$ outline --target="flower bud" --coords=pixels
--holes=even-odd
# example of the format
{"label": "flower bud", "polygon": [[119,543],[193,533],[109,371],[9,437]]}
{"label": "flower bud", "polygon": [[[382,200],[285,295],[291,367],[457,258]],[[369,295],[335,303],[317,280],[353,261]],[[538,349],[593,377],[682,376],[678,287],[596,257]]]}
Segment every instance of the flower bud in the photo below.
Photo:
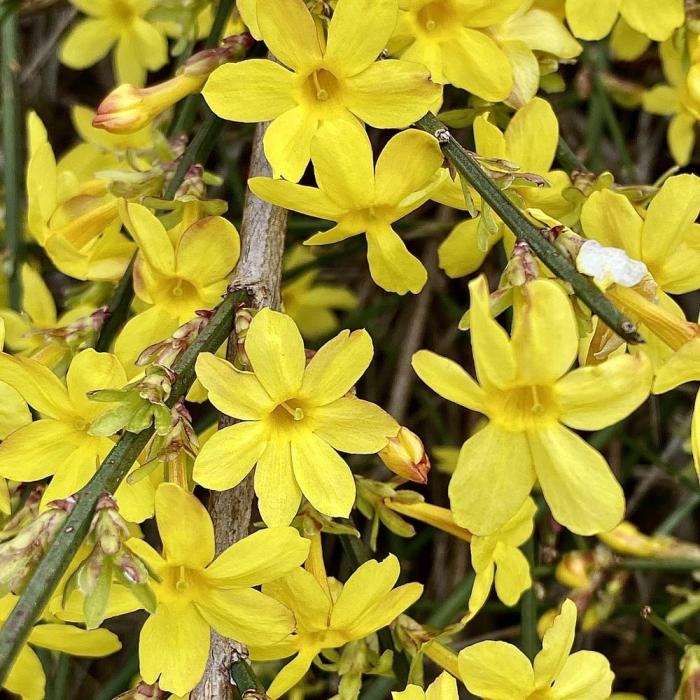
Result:
{"label": "flower bud", "polygon": [[430,461],[423,444],[419,437],[407,428],[402,426],[396,436],[389,439],[388,445],[377,454],[388,469],[399,476],[409,481],[423,484],[427,483],[429,473],[431,466]]}
{"label": "flower bud", "polygon": [[697,700],[700,696],[700,645],[690,645],[686,650],[680,664],[682,675],[680,684],[676,694],[674,700]]}
{"label": "flower bud", "polygon": [[556,567],[555,572],[555,578],[561,584],[572,589],[587,588],[591,583],[590,575],[594,567],[594,553],[591,551],[573,551],[565,554]]}

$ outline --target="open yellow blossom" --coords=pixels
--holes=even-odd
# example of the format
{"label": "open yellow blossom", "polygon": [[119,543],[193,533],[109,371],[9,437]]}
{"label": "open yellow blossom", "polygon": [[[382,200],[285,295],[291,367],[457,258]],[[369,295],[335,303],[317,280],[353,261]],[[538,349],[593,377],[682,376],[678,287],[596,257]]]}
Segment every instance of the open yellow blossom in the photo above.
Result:
{"label": "open yellow blossom", "polygon": [[167,232],[159,219],[141,204],[130,203],[121,208],[122,216],[129,231],[139,247],[134,269],[134,289],[137,298],[150,307],[130,320],[121,332],[114,351],[129,369],[142,350],[150,344],[166,338],[179,326],[194,318],[196,310],[212,308],[217,305],[226,289],[230,275],[239,258],[240,240],[237,230],[229,221],[219,216],[206,217],[195,221],[188,226],[186,221]]}
{"label": "open yellow blossom", "polygon": [[370,140],[366,133],[349,122],[330,122],[323,125],[311,147],[311,155],[318,184],[316,188],[260,177],[250,179],[249,184],[252,191],[267,201],[312,216],[336,221],[337,225],[327,231],[320,232],[305,241],[305,245],[324,245],[341,241],[364,232],[367,241],[370,272],[375,282],[383,289],[401,294],[421,291],[427,279],[427,273],[421,262],[409,252],[391,225],[417,208],[426,201],[439,181],[438,172],[443,160],[438,143],[431,135],[415,130],[402,132],[391,139],[379,156],[375,170]]}
{"label": "open yellow blossom", "polygon": [[570,654],[574,642],[577,612],[575,603],[568,599],[563,603],[561,611],[544,635],[542,646],[533,663],[514,645],[498,641],[485,641],[467,647],[459,653],[458,662],[461,677],[470,692],[484,700],[608,700],[614,676],[606,658],[598,652],[582,651]]}
{"label": "open yellow blossom", "polygon": [[277,599],[293,612],[296,619],[295,634],[277,644],[259,643],[250,646],[251,658],[255,660],[272,660],[296,655],[279,673],[267,691],[273,700],[282,696],[303,678],[316,656],[324,649],[340,647],[351,641],[363,638],[389,624],[420,597],[423,587],[417,583],[410,583],[394,588],[400,573],[400,565],[394,554],[381,561],[371,560],[361,565],[344,584],[330,577],[321,581],[305,569],[297,569],[284,578],[263,586],[263,592]]}
{"label": "open yellow blossom", "polygon": [[662,61],[662,67],[667,83],[657,84],[643,94],[642,103],[644,110],[653,114],[667,115],[671,117],[667,133],[668,146],[672,156],[678,165],[683,166],[688,164],[696,141],[696,123],[700,118],[700,66],[697,64],[688,71],[685,66],[685,57],[675,45],[673,39],[669,39],[661,45],[659,50]]}
{"label": "open yellow blossom", "polygon": [[357,454],[370,454],[380,451],[398,430],[396,422],[380,408],[349,393],[370,363],[373,353],[371,338],[366,331],[343,331],[323,346],[306,365],[303,341],[295,324],[288,316],[264,308],[253,318],[245,339],[245,350],[253,372],[239,372],[229,363],[209,353],[200,354],[196,364],[197,376],[209,393],[209,398],[220,411],[241,421],[214,434],[204,445],[195,462],[193,477],[197,483],[214,490],[225,490],[238,484],[256,465],[255,488],[263,520],[269,525],[287,525],[296,514],[303,494],[315,508],[326,515],[348,517],[355,499],[355,483],[349,467],[335,450]]}
{"label": "open yellow blossom", "polygon": [[651,363],[643,353],[616,357],[596,366],[584,367],[568,372],[577,354],[578,334],[571,302],[557,282],[540,278],[517,289],[512,337],[490,315],[487,282],[483,276],[471,282],[471,340],[479,385],[455,362],[427,351],[415,353],[412,365],[421,379],[443,397],[489,417],[489,423],[464,443],[448,491],[456,522],[479,536],[491,534],[517,513],[537,480],[556,520],[574,532],[587,535],[614,528],[621,520],[624,512],[624,494],[602,455],[570,429],[597,430],[618,422],[640,405],[649,394],[652,376]]}
{"label": "open yellow blossom", "polygon": [[405,128],[425,114],[440,93],[440,88],[430,81],[429,73],[421,64],[395,60],[375,61],[385,47],[397,21],[398,0],[338,0],[328,30],[327,40],[323,46],[314,20],[303,0],[257,0],[257,20],[260,34],[270,50],[283,65],[268,60],[256,59],[222,65],[213,72],[203,90],[203,95],[213,111],[225,120],[245,122],[273,120],[264,137],[265,152],[275,175],[297,183],[308,165],[313,138],[321,123],[342,120],[361,121],[378,128]]}
{"label": "open yellow blossom", "polygon": [[469,609],[462,621],[466,622],[472,619],[485,603],[494,583],[498,597],[507,606],[515,605],[523,592],[531,587],[532,583],[530,568],[527,559],[519,548],[533,533],[533,517],[537,509],[532,498],[527,498],[516,514],[507,523],[490,535],[484,536],[472,535],[470,545],[472,566],[476,572],[476,576],[469,600]]}
{"label": "open yellow blossom", "polygon": [[140,87],[144,84],[147,71],[154,71],[166,64],[168,57],[166,36],[162,29],[147,20],[145,16],[154,6],[153,0],[71,0],[71,4],[88,16],[77,23],[62,42],[59,52],[61,62],[74,69],[84,69],[98,62],[116,45],[114,56],[114,69],[116,81],[120,83],[129,83]]}
{"label": "open yellow blossom", "polygon": [[587,40],[601,39],[610,33],[619,14],[631,28],[656,41],[663,41],[669,38],[674,29],[682,25],[685,19],[683,0],[596,0],[592,3],[588,0],[566,0],[566,18],[573,32],[577,37]]}
{"label": "open yellow blossom", "polygon": [[428,688],[424,691],[420,686],[409,684],[404,691],[392,693],[392,700],[458,700],[458,692],[456,679],[445,671],[440,674],[434,682],[430,684]]}
{"label": "open yellow blossom", "polygon": [[[489,115],[479,116],[474,123],[474,136],[478,155],[487,158],[504,159],[519,166],[521,172],[533,174],[546,180],[544,188],[524,181],[519,187],[517,182],[506,191],[518,199],[523,207],[537,207],[560,219],[572,206],[562,197],[562,190],[570,184],[569,178],[563,171],[551,170],[559,137],[558,121],[550,104],[541,98],[535,98],[515,113],[505,131],[501,132],[491,121]],[[481,266],[488,252],[507,232],[506,226],[492,213],[495,231],[485,230],[482,215],[468,219],[456,225],[438,249],[440,267],[451,277],[459,277],[475,271]],[[431,195],[433,199],[449,206],[465,208],[464,195],[460,181],[445,178],[438,189]],[[475,203],[480,200],[475,196]]]}
{"label": "open yellow blossom", "polygon": [[503,0],[495,4],[490,0],[465,1],[461,0],[401,0],[399,19],[389,46],[390,52],[408,61],[413,61],[427,66],[434,81],[441,84],[450,84],[468,91],[487,101],[496,102],[507,99],[512,87],[512,71],[507,57],[487,31],[488,26],[503,22],[519,8],[523,0]]}
{"label": "open yellow blossom", "polygon": [[[283,285],[282,292],[282,301],[285,312],[293,318],[303,336],[311,341],[328,335],[338,327],[338,316],[335,310],[347,310],[357,308],[358,298],[351,290],[341,285],[315,282],[320,270],[311,268]],[[285,270],[291,270],[312,263],[315,258],[313,251],[297,245],[285,257]]]}
{"label": "open yellow blossom", "polygon": [[[122,646],[118,638],[112,632],[103,629],[87,630],[72,625],[44,622],[40,622],[32,627],[26,644],[22,646],[2,686],[9,692],[20,696],[21,700],[44,700],[46,687],[46,677],[42,663],[32,647],[58,652],[80,657],[97,658],[107,656],[119,650]],[[4,623],[18,600],[13,594],[0,599],[0,623]]]}
{"label": "open yellow blossom", "polygon": [[122,276],[135,247],[120,232],[121,224],[118,217],[117,199],[108,193],[106,182],[94,179],[81,183],[75,174],[66,170],[58,170],[53,150],[48,140],[45,127],[35,113],[30,113],[27,120],[29,140],[27,174],[27,220],[29,232],[44,249],[56,267],[69,276],[84,280],[115,280]]}
{"label": "open yellow blossom", "polygon": [[[685,174],[669,178],[653,198],[643,218],[626,197],[621,194],[606,190],[593,193],[582,207],[581,223],[586,236],[608,246],[624,250],[629,257],[644,262],[657,286],[656,294],[659,305],[680,319],[684,319],[684,313],[668,294],[684,294],[700,287],[700,225],[695,222],[700,212],[700,177]],[[645,327],[641,318],[641,329],[655,360],[669,355],[670,350]]]}
{"label": "open yellow blossom", "polygon": [[161,689],[183,696],[195,686],[203,674],[209,654],[211,629],[245,644],[253,644],[282,642],[293,630],[294,620],[291,612],[282,604],[252,587],[277,579],[294,571],[306,558],[310,544],[292,528],[275,528],[259,531],[234,544],[215,557],[214,527],[207,511],[197,498],[175,484],[163,483],[157,490],[155,508],[158,530],[163,543],[162,557],[142,539],[130,539],[127,544],[150,568],[159,579],[151,583],[157,600],[156,611],[148,618],[141,631],[139,645],[140,672],[146,683],[158,682]]}
{"label": "open yellow blossom", "polygon": [[[88,349],[77,354],[69,367],[64,384],[47,368],[32,359],[0,353],[0,380],[14,388],[41,417],[11,433],[0,445],[0,475],[13,480],[29,482],[53,476],[43,495],[42,504],[72,495],[86,484],[114,445],[113,439],[90,435],[90,425],[99,415],[112,408],[112,404],[89,401],[87,392],[99,389],[120,389],[128,382],[125,371],[115,356]],[[138,522],[153,514],[153,486],[150,480],[143,479],[132,485],[125,481],[115,493],[122,514],[129,520]]]}

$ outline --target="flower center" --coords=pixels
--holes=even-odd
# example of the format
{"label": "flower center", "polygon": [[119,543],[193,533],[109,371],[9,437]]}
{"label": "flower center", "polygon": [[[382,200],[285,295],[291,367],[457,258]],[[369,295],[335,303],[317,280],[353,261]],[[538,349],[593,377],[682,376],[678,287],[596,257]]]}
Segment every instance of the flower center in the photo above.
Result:
{"label": "flower center", "polygon": [[495,422],[512,431],[523,431],[558,420],[558,407],[551,387],[545,386],[528,385],[495,392],[490,395],[489,408],[489,414]]}
{"label": "flower center", "polygon": [[284,437],[290,437],[305,421],[305,413],[301,403],[294,399],[289,399],[286,401],[282,402],[275,407],[269,415],[269,418],[276,430]]}
{"label": "flower center", "polygon": [[167,304],[175,307],[179,309],[185,307],[198,307],[201,303],[197,288],[190,282],[184,279],[177,277],[173,277],[166,282],[163,290],[167,298],[163,300]]}
{"label": "flower center", "polygon": [[436,0],[425,5],[416,13],[416,22],[419,28],[423,33],[431,38],[442,38],[455,29],[459,24],[459,17],[452,0]]}
{"label": "flower center", "polygon": [[132,24],[136,16],[132,3],[128,0],[112,0],[109,6],[110,17],[114,23],[123,27],[127,27]]}
{"label": "flower center", "polygon": [[304,80],[301,86],[301,97],[303,102],[321,116],[328,116],[342,106],[342,85],[336,76],[328,69],[320,67],[309,74]]}
{"label": "flower center", "polygon": [[182,565],[173,565],[162,568],[158,573],[161,578],[160,583],[155,584],[157,597],[164,602],[188,602],[202,597],[207,587],[207,583],[202,571]]}

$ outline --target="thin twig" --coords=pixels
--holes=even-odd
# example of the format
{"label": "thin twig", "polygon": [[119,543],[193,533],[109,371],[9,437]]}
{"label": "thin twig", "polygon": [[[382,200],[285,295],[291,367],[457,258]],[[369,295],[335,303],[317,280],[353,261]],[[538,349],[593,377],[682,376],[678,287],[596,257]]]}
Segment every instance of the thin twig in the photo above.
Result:
{"label": "thin twig", "polygon": [[546,237],[543,231],[534,226],[491,180],[473,158],[456,140],[442,122],[429,113],[415,124],[437,138],[445,154],[453,163],[458,172],[463,175],[515,235],[526,242],[541,261],[556,275],[570,284],[577,296],[614,331],[629,343],[636,344],[643,343],[635,324],[617,309],[613,303],[601,292],[591,280],[579,273],[568,259],[562,255]]}
{"label": "thin twig", "polygon": [[43,43],[40,51],[36,53],[32,60],[22,71],[19,80],[21,84],[34,77],[48,59],[55,55],[56,45],[78,14],[78,10],[74,8],[69,8],[58,21],[53,32]]}
{"label": "thin twig", "polygon": [[0,65],[2,96],[2,136],[4,156],[5,216],[5,238],[9,254],[8,262],[9,294],[10,306],[17,311],[21,310],[22,300],[21,269],[24,256],[22,203],[24,168],[22,162],[23,142],[23,129],[18,75],[20,66],[19,61],[19,6],[9,9],[0,26]]}

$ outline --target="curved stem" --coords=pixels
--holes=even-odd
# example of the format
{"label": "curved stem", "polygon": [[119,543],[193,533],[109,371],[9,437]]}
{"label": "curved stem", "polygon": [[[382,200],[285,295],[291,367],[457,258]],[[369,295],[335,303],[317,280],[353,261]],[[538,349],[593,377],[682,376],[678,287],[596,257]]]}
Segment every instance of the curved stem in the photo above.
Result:
{"label": "curved stem", "polygon": [[629,343],[639,344],[644,342],[638,332],[635,324],[628,318],[598,289],[592,281],[578,272],[572,264],[524,215],[503,193],[483,171],[481,167],[450,133],[443,123],[432,114],[429,113],[415,124],[437,138],[445,154],[453,163],[458,172],[463,175],[512,232],[516,237],[525,241],[536,255],[555,275],[569,283],[578,297],[596,315],[621,337]]}

